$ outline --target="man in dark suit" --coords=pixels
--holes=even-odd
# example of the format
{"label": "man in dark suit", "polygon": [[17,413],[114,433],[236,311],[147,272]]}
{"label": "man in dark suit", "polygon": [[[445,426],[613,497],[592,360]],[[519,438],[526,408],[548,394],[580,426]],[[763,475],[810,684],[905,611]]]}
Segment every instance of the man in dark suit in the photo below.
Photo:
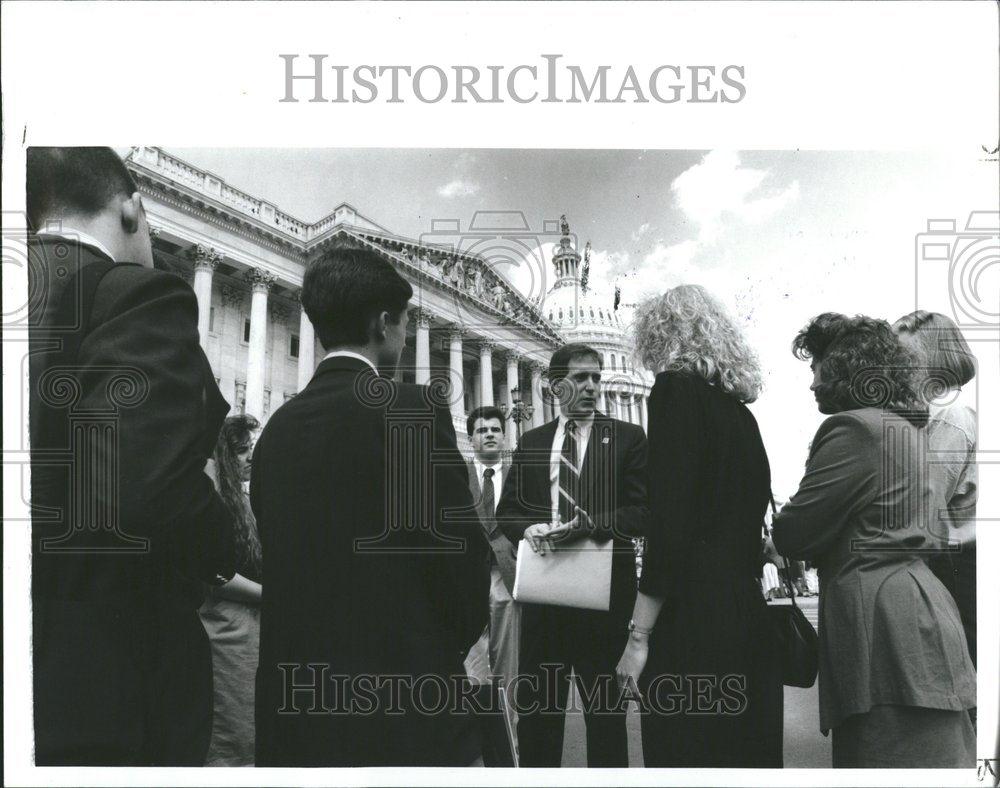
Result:
{"label": "man in dark suit", "polygon": [[37,765],[203,765],[211,731],[212,665],[208,642],[197,613],[202,597],[202,583],[233,576],[234,549],[231,518],[204,469],[229,406],[221,396],[198,340],[196,295],[182,279],[153,269],[152,251],[144,211],[133,178],[109,148],[31,148],[27,152],[27,199],[29,236],[30,338],[30,430],[32,442],[32,575],[35,761]]}
{"label": "man in dark suit", "polygon": [[[488,735],[484,735],[484,761],[486,766],[510,767],[514,765],[502,714],[504,699],[509,699],[510,685],[517,673],[519,621],[519,608],[512,597],[516,566],[516,556],[508,539],[498,526],[495,515],[500,492],[510,465],[502,452],[504,441],[504,414],[496,406],[480,406],[467,416],[467,431],[473,451],[473,459],[468,463],[469,485],[483,529],[490,546],[489,626],[467,657],[466,666],[470,677],[483,688],[492,685],[492,697],[481,705],[492,712],[495,708],[502,713],[486,715]],[[513,719],[513,711],[508,700],[508,710]],[[502,697],[498,691],[499,686],[505,689]]]}
{"label": "man in dark suit", "polygon": [[524,538],[535,551],[556,549],[586,535],[599,541],[614,540],[609,612],[530,604],[522,605],[520,672],[517,691],[519,753],[522,766],[557,767],[561,765],[564,719],[571,669],[575,674],[584,705],[589,766],[628,766],[627,734],[615,676],[616,664],[627,640],[628,624],[636,593],[635,553],[632,538],[643,536],[647,514],[645,476],[646,438],[641,428],[596,412],[602,369],[601,355],[585,344],[569,344],[554,352],[549,367],[550,382],[560,408],[560,417],[523,435],[505,483],[496,519],[513,545]]}
{"label": "man in dark suit", "polygon": [[481,766],[479,733],[460,696],[464,685],[463,658],[485,627],[488,611],[487,545],[480,528],[450,413],[427,387],[391,381],[405,342],[410,286],[384,258],[369,250],[338,248],[310,265],[303,280],[302,303],[327,353],[306,388],[272,415],[255,448],[250,495],[262,541],[264,583],[256,705],[256,764],[263,766]]}

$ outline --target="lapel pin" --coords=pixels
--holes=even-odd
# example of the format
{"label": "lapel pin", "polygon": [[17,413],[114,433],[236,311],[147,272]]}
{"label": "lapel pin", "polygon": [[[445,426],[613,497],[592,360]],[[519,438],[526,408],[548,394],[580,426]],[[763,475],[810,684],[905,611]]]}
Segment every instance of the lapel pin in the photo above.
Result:
{"label": "lapel pin", "polygon": [[604,436],[602,440],[602,444],[606,445],[610,443],[610,436]]}

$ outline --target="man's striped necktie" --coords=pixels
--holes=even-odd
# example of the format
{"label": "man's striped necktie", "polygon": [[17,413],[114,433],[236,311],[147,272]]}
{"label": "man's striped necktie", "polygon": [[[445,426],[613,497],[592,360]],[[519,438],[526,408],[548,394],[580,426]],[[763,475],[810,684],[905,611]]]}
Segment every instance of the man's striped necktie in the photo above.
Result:
{"label": "man's striped necktie", "polygon": [[577,426],[574,420],[568,420],[565,425],[565,434],[560,458],[559,477],[559,509],[560,519],[563,524],[570,522],[576,515],[576,508],[579,495],[579,454],[576,436]]}

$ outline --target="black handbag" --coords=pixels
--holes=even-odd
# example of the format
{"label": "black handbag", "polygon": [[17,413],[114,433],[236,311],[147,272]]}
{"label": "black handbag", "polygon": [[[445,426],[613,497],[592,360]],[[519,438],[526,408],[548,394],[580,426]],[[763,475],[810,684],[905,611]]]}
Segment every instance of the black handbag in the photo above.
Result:
{"label": "black handbag", "polygon": [[[784,685],[802,688],[811,688],[816,681],[818,670],[818,635],[795,600],[794,588],[788,577],[786,560],[786,568],[778,568],[778,574],[783,580],[791,601],[791,605],[771,604],[767,606],[768,616],[776,641],[775,653],[780,662],[780,674]],[[776,508],[772,497],[771,504],[772,512],[776,514]]]}

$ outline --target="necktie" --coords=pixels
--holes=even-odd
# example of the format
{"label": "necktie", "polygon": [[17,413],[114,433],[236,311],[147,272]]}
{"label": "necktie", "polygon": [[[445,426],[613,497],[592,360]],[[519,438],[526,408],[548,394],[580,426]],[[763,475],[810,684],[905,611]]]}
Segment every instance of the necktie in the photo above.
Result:
{"label": "necktie", "polygon": [[483,508],[489,518],[493,518],[495,511],[495,489],[493,479],[495,471],[493,468],[485,468],[483,474],[483,482],[482,486],[483,500]]}
{"label": "necktie", "polygon": [[579,474],[578,451],[576,436],[576,423],[572,420],[567,420],[565,427],[565,435],[560,458],[559,477],[559,511],[561,522],[566,523],[572,520],[576,515],[576,509],[579,492]]}

